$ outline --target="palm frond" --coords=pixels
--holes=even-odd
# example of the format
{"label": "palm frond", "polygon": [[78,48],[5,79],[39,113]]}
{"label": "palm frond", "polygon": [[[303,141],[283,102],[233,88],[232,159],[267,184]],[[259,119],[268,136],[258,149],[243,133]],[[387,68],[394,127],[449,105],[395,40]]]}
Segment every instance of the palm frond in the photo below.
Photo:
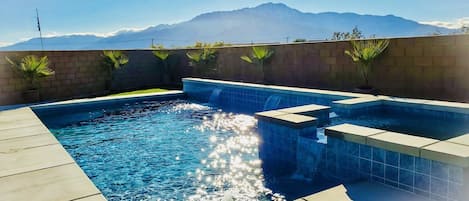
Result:
{"label": "palm frond", "polygon": [[121,51],[109,50],[105,50],[104,52],[103,50],[103,55],[108,59],[109,59],[113,66],[113,69],[117,69],[121,67],[123,65],[127,64],[129,60],[127,56]]}

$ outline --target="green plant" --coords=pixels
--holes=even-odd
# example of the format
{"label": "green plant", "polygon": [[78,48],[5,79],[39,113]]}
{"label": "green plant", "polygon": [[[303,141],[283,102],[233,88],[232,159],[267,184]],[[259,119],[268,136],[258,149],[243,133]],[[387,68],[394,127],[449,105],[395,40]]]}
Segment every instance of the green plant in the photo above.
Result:
{"label": "green plant", "polygon": [[267,70],[265,66],[265,63],[271,58],[274,53],[274,51],[264,46],[253,46],[252,48],[251,57],[247,56],[241,56],[242,60],[255,65],[262,69],[262,72],[264,77],[264,81],[270,83],[270,77],[267,76]]}
{"label": "green plant", "polygon": [[197,68],[198,71],[202,73],[209,71],[216,70],[216,66],[217,52],[215,49],[206,47],[199,50],[195,50],[187,52],[186,55],[189,59],[189,65]]}
{"label": "green plant", "polygon": [[[155,50],[152,51],[155,57],[159,59],[162,63],[163,65],[163,69],[164,73],[162,75],[162,79],[164,82],[169,82],[171,77],[171,72],[170,72],[168,59],[171,55],[171,52],[167,50],[164,50],[164,47],[161,45],[157,46],[153,46],[151,47]],[[165,76],[166,74],[167,81],[165,81]],[[168,83],[164,83],[166,84]]]}
{"label": "green plant", "polygon": [[111,71],[114,70],[118,69],[123,65],[127,64],[129,60],[127,56],[121,51],[111,50],[106,50],[102,52],[105,58],[105,62],[106,62]]}
{"label": "green plant", "polygon": [[300,39],[296,39],[292,42],[296,43],[307,42],[307,40],[306,39],[298,38]]}
{"label": "green plant", "polygon": [[27,84],[27,88],[32,90],[39,88],[37,81],[41,78],[53,75],[56,73],[53,70],[49,68],[49,64],[48,57],[46,56],[40,58],[34,55],[29,55],[21,59],[21,62],[13,62],[10,58],[6,57],[6,59],[16,71],[20,72],[23,76]]}
{"label": "green plant", "polygon": [[332,37],[331,40],[349,40],[360,39],[364,38],[364,37],[361,30],[357,29],[359,28],[355,26],[352,31],[353,32],[334,32]]}
{"label": "green plant", "polygon": [[351,40],[352,50],[345,50],[345,54],[351,57],[354,63],[357,63],[359,67],[359,70],[365,82],[363,87],[369,87],[369,76],[371,69],[372,64],[375,59],[387,48],[389,44],[389,40],[383,39],[375,39],[371,40],[360,40],[362,41],[355,40]]}
{"label": "green plant", "polygon": [[104,64],[107,69],[108,73],[111,77],[106,80],[106,88],[107,90],[111,89],[111,85],[112,81],[115,79],[114,71],[118,69],[123,65],[127,64],[129,60],[127,56],[121,51],[111,50],[107,50],[103,51],[104,60]]}
{"label": "green plant", "polygon": [[186,46],[186,48],[207,48],[222,47],[231,46],[231,44],[223,42],[224,41],[220,41],[212,43],[207,43],[199,42],[199,41],[194,44],[195,45]]}

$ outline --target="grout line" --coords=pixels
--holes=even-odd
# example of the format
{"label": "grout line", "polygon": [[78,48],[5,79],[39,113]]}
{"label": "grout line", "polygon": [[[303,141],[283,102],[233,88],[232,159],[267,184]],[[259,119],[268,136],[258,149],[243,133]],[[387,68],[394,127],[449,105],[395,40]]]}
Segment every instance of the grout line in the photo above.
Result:
{"label": "grout line", "polygon": [[0,175],[0,180],[4,178],[18,175],[25,174],[38,171],[54,168],[68,165],[75,164],[77,163],[75,162],[68,162],[70,163],[59,164],[61,165],[56,165],[48,167],[38,169],[22,172],[9,175],[1,176]]}
{"label": "grout line", "polygon": [[75,201],[90,197],[98,195],[102,195],[102,193],[97,193],[89,195],[88,195],[77,198],[72,199],[69,201]]}
{"label": "grout line", "polygon": [[12,138],[0,139],[0,142],[5,141],[11,140],[15,140],[21,138],[26,138],[36,136],[43,135],[52,134],[49,132],[45,132],[43,133],[35,134],[23,136],[13,137]]}

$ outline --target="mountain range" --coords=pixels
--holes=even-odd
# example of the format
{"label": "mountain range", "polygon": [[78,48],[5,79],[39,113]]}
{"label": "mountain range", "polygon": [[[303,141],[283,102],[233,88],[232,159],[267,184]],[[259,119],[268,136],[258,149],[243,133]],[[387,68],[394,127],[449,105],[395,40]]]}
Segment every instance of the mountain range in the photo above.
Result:
{"label": "mountain range", "polygon": [[[331,37],[334,32],[347,32],[358,26],[365,36],[388,37],[398,37],[430,35],[434,33],[447,34],[455,30],[429,25],[421,24],[415,21],[392,15],[381,16],[373,15],[363,15],[352,13],[338,13],[334,12],[312,13],[302,12],[281,3],[266,3],[252,8],[245,8],[237,10],[212,12],[199,15],[188,21],[169,25],[158,25],[139,31],[119,32],[113,36],[105,37],[100,37],[93,35],[72,35],[44,38],[44,50],[80,50],[103,49],[138,49],[149,48],[152,43],[161,44],[167,47],[181,47],[193,44],[197,41],[208,42],[222,41],[233,44],[244,43],[251,43],[290,42],[296,39],[323,40]],[[41,42],[39,38],[35,38],[0,48],[0,50],[41,50]]]}

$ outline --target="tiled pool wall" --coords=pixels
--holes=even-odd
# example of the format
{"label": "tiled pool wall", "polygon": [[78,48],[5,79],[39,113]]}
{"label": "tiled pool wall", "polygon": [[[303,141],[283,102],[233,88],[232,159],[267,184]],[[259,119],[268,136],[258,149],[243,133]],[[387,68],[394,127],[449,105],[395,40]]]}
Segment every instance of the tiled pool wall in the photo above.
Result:
{"label": "tiled pool wall", "polygon": [[260,85],[251,85],[247,86],[212,82],[195,81],[186,79],[183,80],[184,87],[183,91],[188,95],[189,99],[202,102],[209,102],[212,92],[216,89],[221,90],[219,97],[214,100],[212,100],[214,104],[228,111],[234,111],[244,113],[253,113],[263,111],[265,103],[270,96],[276,96],[280,97],[280,101],[278,105],[271,109],[277,109],[309,104],[327,105],[331,105],[333,101],[351,98],[353,97],[342,96],[323,94],[306,93],[263,87]]}
{"label": "tiled pool wall", "polygon": [[414,156],[356,143],[335,138],[329,136],[325,151],[320,162],[320,170],[319,174],[324,174],[329,177],[333,177],[340,181],[349,182],[360,180],[367,180],[385,184],[435,200],[458,200],[463,201],[468,199],[468,194],[464,195],[468,181],[464,180],[467,171],[462,167]]}
{"label": "tiled pool wall", "polygon": [[[371,146],[343,140],[338,138],[328,137],[326,143],[318,141],[316,127],[298,128],[286,126],[278,122],[258,119],[258,128],[261,139],[259,150],[260,157],[272,173],[285,175],[295,173],[310,178],[321,176],[333,179],[340,183],[344,183],[365,180],[380,183],[426,197],[432,200],[464,201],[469,199],[469,180],[469,169],[465,167],[449,164]],[[184,91],[189,98],[204,102],[208,102],[213,89],[222,89],[218,103],[223,110],[227,108],[250,113],[263,111],[265,103],[269,96],[274,95],[282,96],[282,102],[279,107],[283,108],[308,104],[315,104],[331,106],[333,111],[343,114],[352,115],[369,112],[384,111],[402,112],[433,116],[446,119],[457,118],[469,119],[467,113],[459,112],[457,108],[452,111],[439,110],[437,106],[426,106],[422,104],[380,100],[376,102],[365,103],[363,107],[349,107],[335,108],[333,101],[350,99],[355,97],[335,97],[327,95],[309,95],[281,90],[259,88],[256,84],[255,87],[185,80],[184,85]]]}
{"label": "tiled pool wall", "polygon": [[[259,156],[263,162],[264,171],[269,174],[278,175],[289,175],[300,169],[306,175],[312,176],[310,164],[313,164],[316,160],[313,158],[317,153],[309,151],[314,146],[309,146],[311,142],[317,142],[316,131],[316,126],[311,126],[303,128],[294,128],[273,122],[260,119],[258,122],[258,130],[262,140],[259,145]],[[297,161],[302,161],[299,166]],[[300,165],[307,164],[307,167]],[[306,174],[307,171],[310,174]]]}
{"label": "tiled pool wall", "polygon": [[[33,111],[47,126],[54,125],[53,119],[58,117],[61,123],[65,123],[69,122],[71,123],[79,121],[90,119],[90,115],[86,112],[94,111],[98,108],[102,110],[110,110],[114,109],[133,103],[137,102],[152,101],[164,101],[178,99],[186,99],[186,95],[184,93],[175,91],[177,92],[160,93],[162,94],[155,95],[128,97],[111,97],[99,98],[95,100],[89,100],[85,99],[69,102],[60,102],[56,103],[33,106],[31,108]],[[64,120],[64,115],[67,115],[68,121]]]}
{"label": "tiled pool wall", "polygon": [[469,120],[469,114],[463,112],[439,110],[436,107],[438,106],[431,106],[423,107],[424,104],[410,103],[406,103],[394,101],[380,100],[379,99],[378,103],[371,104],[361,107],[353,107],[349,108],[345,107],[341,107],[334,103],[332,105],[332,110],[338,114],[348,116],[352,116],[370,113],[381,112],[386,112],[401,113],[417,115],[429,117],[433,117],[441,119],[450,120],[454,119],[465,120]]}

